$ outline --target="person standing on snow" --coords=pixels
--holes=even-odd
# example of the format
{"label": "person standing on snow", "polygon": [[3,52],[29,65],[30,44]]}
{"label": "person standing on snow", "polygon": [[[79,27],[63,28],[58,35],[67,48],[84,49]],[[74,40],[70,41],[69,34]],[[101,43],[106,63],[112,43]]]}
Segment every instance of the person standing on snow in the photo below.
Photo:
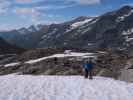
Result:
{"label": "person standing on snow", "polygon": [[87,78],[88,78],[89,75],[89,79],[93,79],[93,74],[92,76],[93,70],[93,63],[91,59],[90,58],[88,62],[87,60],[83,66],[84,70],[84,77]]}
{"label": "person standing on snow", "polygon": [[57,64],[58,60],[58,58],[56,57],[54,57],[54,64]]}

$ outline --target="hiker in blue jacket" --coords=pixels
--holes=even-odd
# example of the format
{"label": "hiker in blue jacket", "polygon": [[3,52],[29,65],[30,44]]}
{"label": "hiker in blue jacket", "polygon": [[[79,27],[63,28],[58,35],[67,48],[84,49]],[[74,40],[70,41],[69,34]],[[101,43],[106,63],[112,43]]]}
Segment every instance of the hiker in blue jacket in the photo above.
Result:
{"label": "hiker in blue jacket", "polygon": [[89,79],[93,79],[92,75],[93,67],[93,63],[91,59],[90,60],[85,62],[84,67],[83,65],[85,73],[84,74],[85,78],[88,78],[88,74],[89,75]]}

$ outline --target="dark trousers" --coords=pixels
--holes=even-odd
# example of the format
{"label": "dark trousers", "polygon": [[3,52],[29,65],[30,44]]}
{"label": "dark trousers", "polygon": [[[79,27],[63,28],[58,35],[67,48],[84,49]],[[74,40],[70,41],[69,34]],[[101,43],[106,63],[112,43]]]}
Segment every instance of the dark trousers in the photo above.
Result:
{"label": "dark trousers", "polygon": [[89,75],[89,79],[93,79],[92,76],[92,70],[89,70],[85,69],[85,75],[84,73],[85,78],[88,78]]}

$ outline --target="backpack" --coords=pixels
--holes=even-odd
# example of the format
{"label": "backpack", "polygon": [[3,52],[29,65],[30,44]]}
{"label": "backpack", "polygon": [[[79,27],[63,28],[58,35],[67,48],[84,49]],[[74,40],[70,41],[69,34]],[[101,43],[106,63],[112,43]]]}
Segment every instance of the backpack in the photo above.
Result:
{"label": "backpack", "polygon": [[92,70],[93,66],[93,64],[91,63],[86,63],[84,66],[84,68],[88,70]]}

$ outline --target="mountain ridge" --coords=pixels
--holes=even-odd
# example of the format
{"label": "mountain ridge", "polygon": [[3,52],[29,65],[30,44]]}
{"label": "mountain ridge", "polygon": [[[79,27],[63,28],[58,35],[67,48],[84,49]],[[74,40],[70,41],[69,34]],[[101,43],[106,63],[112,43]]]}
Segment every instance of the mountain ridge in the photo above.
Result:
{"label": "mountain ridge", "polygon": [[0,54],[10,54],[14,53],[15,54],[19,54],[25,51],[25,49],[15,46],[17,45],[12,45],[5,41],[4,39],[0,37]]}
{"label": "mountain ridge", "polygon": [[[131,47],[132,43],[132,38],[133,18],[133,7],[131,6],[126,6],[114,11],[106,13],[97,17],[91,17],[81,16],[77,18],[70,21],[65,22],[58,24],[45,25],[41,25],[39,29],[38,30],[33,26],[31,26],[25,30],[31,29],[31,31],[25,32],[22,34],[17,33],[17,29],[16,31],[11,31],[12,34],[8,35],[11,32],[6,32],[4,35],[1,31],[0,34],[1,38],[2,37],[9,42],[17,45],[18,46],[26,48],[62,48],[66,47],[83,48],[91,49],[104,48],[110,48],[114,49],[123,48],[127,48]],[[130,34],[130,36],[128,35],[123,36],[123,32]],[[15,39],[18,38],[17,40]]]}

